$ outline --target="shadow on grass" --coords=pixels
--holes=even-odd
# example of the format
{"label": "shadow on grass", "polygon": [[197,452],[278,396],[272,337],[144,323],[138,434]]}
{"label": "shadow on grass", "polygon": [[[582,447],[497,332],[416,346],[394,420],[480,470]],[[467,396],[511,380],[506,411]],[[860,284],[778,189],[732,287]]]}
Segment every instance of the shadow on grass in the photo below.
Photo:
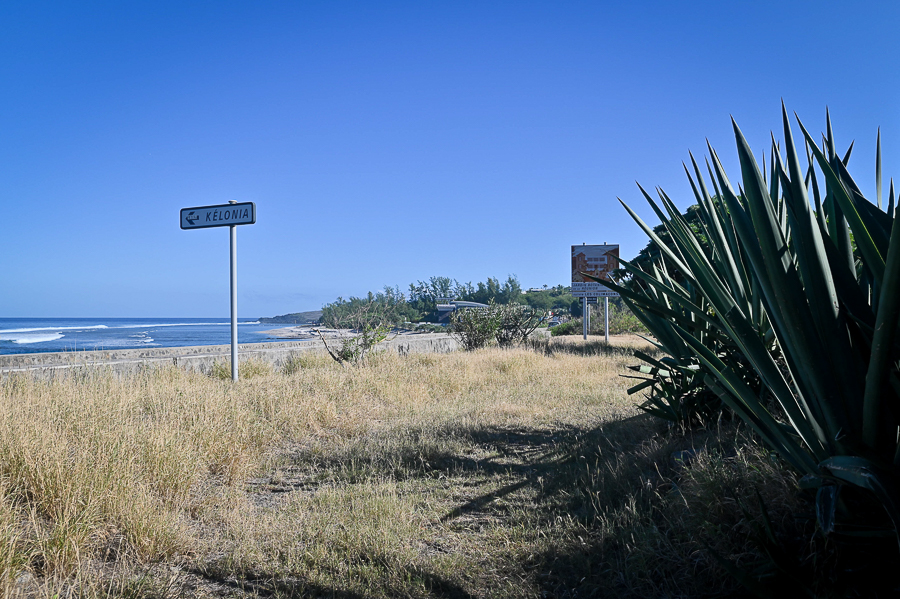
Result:
{"label": "shadow on grass", "polygon": [[497,499],[506,497],[528,487],[533,491],[536,508],[550,516],[561,513],[587,521],[593,516],[592,499],[598,490],[603,492],[605,499],[624,500],[627,495],[614,490],[633,489],[643,474],[647,474],[654,455],[645,464],[636,460],[623,464],[622,455],[636,456],[637,450],[659,426],[649,415],[638,415],[590,429],[571,427],[549,431],[493,428],[469,431],[468,435],[474,443],[492,448],[498,454],[494,458],[475,460],[454,456],[447,459],[447,469],[457,475],[463,473],[507,476],[517,480],[474,498],[450,511],[441,518],[441,522],[448,522],[465,514],[483,510]]}
{"label": "shadow on grass", "polygon": [[[547,429],[516,427],[461,427],[455,424],[442,429],[404,431],[403,442],[393,444],[387,439],[358,438],[348,453],[329,456],[327,464],[319,452],[314,456],[294,454],[295,463],[302,468],[313,462],[330,470],[345,484],[366,484],[374,475],[414,480],[421,478],[425,487],[443,477],[464,494],[466,489],[478,489],[438,518],[444,525],[473,519],[519,530],[528,537],[538,529],[552,532],[559,517],[573,519],[585,531],[596,530],[598,518],[632,509],[634,501],[645,504],[647,514],[653,493],[643,493],[678,476],[669,455],[692,441],[672,435],[659,435],[666,426],[646,413],[592,427],[567,427]],[[604,587],[617,578],[616,565],[628,551],[617,540],[586,532],[583,541],[564,534],[535,546],[520,558],[502,557],[496,566],[514,577],[527,576],[533,588],[545,596],[576,596],[629,596],[628,592],[607,593]],[[377,596],[408,596],[412,585],[434,597],[467,598],[471,595],[460,583],[417,566],[394,564],[384,569],[385,579],[376,579]],[[364,596],[351,591],[317,587],[306,580],[275,580],[246,573],[236,573],[245,589],[258,595],[275,597],[326,596],[353,599]],[[353,474],[344,478],[340,473],[341,461],[354,460]],[[369,556],[366,563],[383,563],[378,556]]]}
{"label": "shadow on grass", "polygon": [[641,414],[592,428],[570,426],[550,429],[515,427],[461,427],[454,424],[439,429],[406,431],[401,439],[389,434],[358,439],[350,446],[329,453],[300,451],[292,456],[291,462],[297,466],[316,465],[344,484],[363,484],[374,475],[391,477],[396,480],[434,479],[437,474],[452,479],[468,479],[477,486],[490,485],[491,479],[509,479],[507,484],[466,501],[443,516],[441,522],[449,522],[465,514],[486,510],[495,500],[508,497],[524,489],[532,491],[534,508],[550,517],[559,512],[586,521],[595,516],[598,492],[603,495],[602,501],[615,507],[646,479],[660,477],[659,463],[665,467],[667,454],[678,448],[670,443],[649,450],[646,443],[665,427],[649,414]]}
{"label": "shadow on grass", "polygon": [[[508,538],[523,537],[519,545],[494,552],[488,545],[476,552],[492,560],[491,570],[499,579],[518,578],[526,585],[517,589],[547,597],[746,596],[702,548],[706,540],[717,539],[738,552],[746,564],[758,551],[737,537],[746,537],[746,522],[742,528],[726,520],[702,521],[725,496],[718,492],[707,502],[694,491],[692,519],[680,522],[691,491],[681,477],[687,461],[674,462],[673,451],[703,446],[722,456],[721,469],[730,470],[736,428],[731,423],[722,431],[694,431],[685,436],[663,433],[665,425],[646,413],[594,427],[571,426],[546,429],[519,427],[468,427],[457,425],[404,431],[402,437],[367,437],[354,440],[353,446],[330,457],[325,468],[340,468],[343,459],[355,460],[354,470],[372,477],[394,476],[408,480],[420,479],[426,488],[440,477],[453,487],[456,501],[438,520],[451,526],[456,520],[487,522],[515,531]],[[468,591],[463,585],[467,573],[437,574],[420,565],[398,564],[388,556],[366,555],[363,561],[376,565],[371,575],[372,594],[328,588],[301,579],[277,580],[240,571],[234,587],[258,596],[284,597],[321,596],[355,599],[367,596],[421,596],[467,598],[484,590]],[[299,466],[324,465],[321,455],[309,456],[295,453]],[[662,495],[670,493],[677,505],[666,513],[659,503]],[[367,484],[366,476],[336,477],[346,484]],[[483,538],[467,535],[465,543],[492,543],[489,533]],[[861,564],[861,571],[872,572],[875,568]],[[221,575],[223,580],[236,575],[231,572]],[[336,585],[343,574],[334,571]],[[207,579],[220,580],[207,572]]]}
{"label": "shadow on grass", "polygon": [[[574,427],[551,431],[489,429],[469,432],[474,442],[491,446],[500,454],[496,458],[472,464],[457,460],[455,467],[477,472],[508,475],[510,482],[471,499],[446,513],[440,521],[448,523],[471,514],[501,516],[495,502],[502,497],[514,502],[513,496],[530,490],[531,512],[527,520],[548,531],[554,530],[553,521],[560,517],[573,519],[581,524],[568,533],[552,534],[539,550],[523,552],[519,566],[530,575],[537,592],[544,597],[590,597],[689,596],[746,596],[706,555],[697,554],[702,546],[694,540],[676,538],[682,533],[668,531],[670,524],[653,505],[661,492],[681,493],[676,484],[684,466],[675,463],[672,453],[698,445],[725,449],[710,431],[696,431],[697,438],[662,434],[665,425],[646,413],[588,429]],[[503,458],[509,455],[521,456],[521,464],[511,466]]]}
{"label": "shadow on grass", "polygon": [[[449,510],[438,519],[449,525],[455,520],[472,516],[522,528],[541,522],[552,523],[559,515],[574,517],[589,526],[597,514],[597,494],[602,493],[605,506],[611,509],[628,500],[660,451],[646,453],[646,463],[633,458],[660,425],[648,415],[642,414],[593,428],[570,427],[549,429],[495,427],[447,429],[445,434],[465,440],[464,452],[414,450],[408,445],[393,448],[399,455],[383,456],[389,448],[378,444],[369,455],[380,457],[373,463],[357,464],[355,468],[382,476],[397,474],[396,469],[381,470],[386,463],[405,462],[408,469],[400,474],[406,481],[420,477],[427,486],[441,474],[462,489],[475,487],[484,490]],[[383,578],[374,572],[370,593],[327,587],[304,578],[302,572],[278,581],[272,574],[237,570],[210,564],[191,572],[235,595],[270,597],[334,597],[340,599],[361,599],[365,597],[417,596],[423,589],[431,598],[468,599],[474,596],[460,582],[432,571],[421,565],[395,563],[389,556],[366,555],[364,561],[383,571]],[[593,588],[590,573],[600,560],[600,547],[572,547],[552,545],[542,552],[534,552],[524,565],[500,559],[496,568],[518,568],[509,575],[529,577],[548,596],[557,596],[563,588]],[[406,440],[431,442],[442,433],[433,430],[425,434],[410,434]],[[333,572],[336,585],[346,573]],[[363,479],[347,481],[351,484],[367,484]],[[304,456],[293,456],[306,464]],[[366,447],[371,440],[359,440]],[[358,462],[364,455],[353,456]],[[529,522],[518,521],[525,516]]]}
{"label": "shadow on grass", "polygon": [[[234,572],[219,572],[214,568],[188,570],[191,574],[204,580],[208,585],[217,587],[218,592],[224,592],[232,596],[248,595],[254,597],[268,597],[282,599],[295,598],[364,599],[368,599],[374,595],[390,597],[409,596],[409,589],[405,586],[397,587],[386,585],[376,589],[368,589],[365,593],[312,582],[301,577],[287,577],[281,580],[268,576],[247,572],[237,573],[240,578],[236,578]],[[471,599],[475,598],[459,584],[415,566],[404,566],[399,578],[405,581],[419,583],[431,597],[443,599]],[[387,561],[383,556],[374,556],[370,558],[372,562]]]}

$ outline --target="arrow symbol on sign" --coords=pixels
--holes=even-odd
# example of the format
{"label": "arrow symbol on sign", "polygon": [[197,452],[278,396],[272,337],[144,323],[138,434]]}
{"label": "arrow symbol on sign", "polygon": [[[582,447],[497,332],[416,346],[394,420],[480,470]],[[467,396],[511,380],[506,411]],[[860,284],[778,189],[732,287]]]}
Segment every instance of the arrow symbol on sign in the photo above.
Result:
{"label": "arrow symbol on sign", "polygon": [[199,215],[195,215],[193,211],[191,211],[185,218],[186,221],[192,225],[198,220],[199,220]]}

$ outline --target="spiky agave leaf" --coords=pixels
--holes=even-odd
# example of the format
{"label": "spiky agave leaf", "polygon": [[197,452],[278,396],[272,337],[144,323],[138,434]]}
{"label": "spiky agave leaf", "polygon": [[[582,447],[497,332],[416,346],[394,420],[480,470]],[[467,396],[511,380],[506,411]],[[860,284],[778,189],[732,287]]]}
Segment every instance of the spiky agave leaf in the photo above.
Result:
{"label": "spiky agave leaf", "polygon": [[[665,345],[678,347],[680,363],[696,359],[708,385],[801,473],[837,484],[848,484],[869,490],[898,526],[900,517],[894,491],[900,492],[900,378],[897,363],[900,358],[900,228],[894,229],[894,192],[891,184],[887,214],[880,209],[881,167],[879,133],[876,166],[878,205],[868,202],[846,169],[854,144],[839,157],[829,114],[821,148],[798,119],[806,144],[807,164],[801,165],[786,110],[783,105],[784,153],[774,138],[767,172],[762,172],[737,124],[733,122],[743,182],[736,192],[711,145],[707,166],[718,201],[709,194],[692,155],[693,174],[684,166],[702,219],[695,232],[663,191],[658,192],[667,216],[641,187],[641,191],[664,226],[671,243],[651,235],[666,260],[677,269],[684,282],[678,286],[657,267],[650,272],[635,264],[626,264],[633,284],[617,286],[636,311],[651,315],[649,330],[666,338]],[[763,385],[783,409],[789,428],[760,401],[758,390],[747,384],[746,364],[751,364]],[[824,514],[832,513],[825,500],[837,493],[822,492]],[[825,180],[824,199],[814,166],[818,167]],[[646,232],[648,228],[627,205],[628,211]]]}

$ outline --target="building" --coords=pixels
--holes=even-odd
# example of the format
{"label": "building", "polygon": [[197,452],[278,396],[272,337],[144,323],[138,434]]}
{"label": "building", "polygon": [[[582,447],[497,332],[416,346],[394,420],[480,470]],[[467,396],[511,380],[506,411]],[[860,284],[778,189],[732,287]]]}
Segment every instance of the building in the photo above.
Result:
{"label": "building", "polygon": [[486,304],[475,302],[453,300],[447,303],[441,303],[437,304],[438,318],[438,322],[449,320],[450,314],[460,308],[486,308],[490,307]]}

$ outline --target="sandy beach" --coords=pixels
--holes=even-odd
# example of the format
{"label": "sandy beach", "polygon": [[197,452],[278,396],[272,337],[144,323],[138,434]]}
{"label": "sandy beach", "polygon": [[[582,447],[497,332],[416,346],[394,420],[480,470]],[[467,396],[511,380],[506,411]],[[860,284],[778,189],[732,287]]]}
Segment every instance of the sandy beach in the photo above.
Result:
{"label": "sandy beach", "polygon": [[[320,334],[327,339],[336,339],[354,336],[355,334],[352,329],[333,329],[316,325],[298,325],[294,326],[262,331],[268,336],[279,339],[320,339]],[[413,331],[405,331],[392,331],[389,336],[392,337],[397,336],[420,335],[425,333]]]}
{"label": "sandy beach", "polygon": [[350,334],[350,330],[335,329],[331,329],[314,325],[300,325],[263,331],[263,333],[271,337],[281,339],[315,339],[319,338],[319,332],[328,339],[346,336]]}

